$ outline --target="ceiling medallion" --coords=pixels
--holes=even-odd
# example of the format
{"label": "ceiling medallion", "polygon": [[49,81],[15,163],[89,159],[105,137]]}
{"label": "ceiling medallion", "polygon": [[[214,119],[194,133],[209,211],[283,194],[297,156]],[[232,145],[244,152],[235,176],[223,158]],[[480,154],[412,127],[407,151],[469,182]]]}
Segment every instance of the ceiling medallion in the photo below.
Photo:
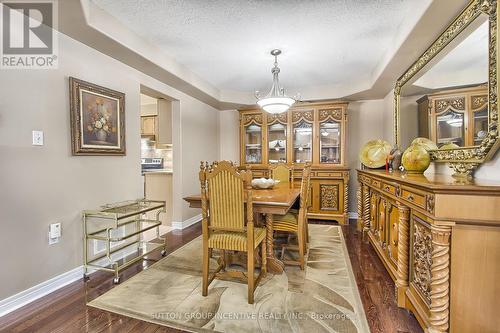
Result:
{"label": "ceiling medallion", "polygon": [[296,102],[297,97],[294,98],[286,96],[284,89],[280,86],[278,77],[280,70],[277,61],[277,57],[281,54],[281,50],[277,49],[271,50],[271,54],[275,59],[274,66],[271,71],[273,75],[273,83],[271,88],[269,92],[266,96],[261,98],[259,91],[255,91],[255,97],[258,99],[257,104],[265,111],[271,114],[277,114],[285,112]]}

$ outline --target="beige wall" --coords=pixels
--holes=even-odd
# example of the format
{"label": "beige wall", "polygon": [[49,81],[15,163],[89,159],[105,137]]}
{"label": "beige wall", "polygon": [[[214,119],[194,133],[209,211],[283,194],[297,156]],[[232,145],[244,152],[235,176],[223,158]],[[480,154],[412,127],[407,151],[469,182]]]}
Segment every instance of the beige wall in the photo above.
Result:
{"label": "beige wall", "polygon": [[383,98],[383,108],[381,116],[383,124],[383,134],[382,138],[387,141],[393,143],[395,140],[393,132],[394,121],[393,123],[394,107],[394,90],[392,90]]}
{"label": "beige wall", "polygon": [[408,97],[402,97],[400,100],[400,149],[404,150],[409,147],[411,143],[418,135],[418,104],[415,102],[422,96],[410,96]]}
{"label": "beige wall", "polygon": [[368,100],[366,101],[350,102],[348,108],[348,165],[350,169],[349,198],[349,212],[357,212],[356,192],[358,187],[356,172],[356,168],[360,168],[359,156],[359,152],[362,146],[369,140],[379,139],[384,137],[384,124],[382,115],[384,110],[385,104],[384,100]]}
{"label": "beige wall", "polygon": [[236,110],[228,110],[226,111],[221,111],[219,115],[219,133],[220,151],[220,155],[221,159],[225,159],[239,163],[240,158],[239,153],[240,136],[239,129],[239,112]]}
{"label": "beige wall", "polygon": [[[196,178],[199,159],[213,160],[218,158],[218,111],[119,62],[63,35],[59,35],[59,70],[3,70],[0,75],[0,221],[2,228],[0,235],[0,252],[4,253],[0,273],[0,300],[82,265],[82,228],[80,216],[83,209],[92,209],[106,203],[142,197],[143,189],[140,173],[140,103],[139,92],[141,83],[178,100],[174,114],[174,144],[178,145],[173,157],[178,159],[174,167],[174,217],[180,221],[198,213],[191,211],[182,200],[182,195],[197,193],[199,187]],[[68,84],[68,76],[72,76],[126,93],[125,109],[127,156],[71,156]],[[62,237],[59,243],[49,246],[47,238],[48,224],[62,221]],[[45,145],[40,147],[31,146],[31,130],[43,130],[45,135]]]}

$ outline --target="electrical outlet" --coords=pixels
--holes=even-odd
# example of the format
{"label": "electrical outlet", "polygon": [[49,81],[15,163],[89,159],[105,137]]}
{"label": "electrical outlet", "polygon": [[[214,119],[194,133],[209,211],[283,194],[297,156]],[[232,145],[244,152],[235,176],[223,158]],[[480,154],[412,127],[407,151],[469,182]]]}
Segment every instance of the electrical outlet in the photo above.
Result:
{"label": "electrical outlet", "polygon": [[32,145],[37,146],[43,146],[44,142],[44,136],[43,131],[33,130],[32,133]]}
{"label": "electrical outlet", "polygon": [[61,225],[61,223],[54,223],[49,225],[48,240],[49,238],[49,245],[51,245],[59,242],[60,238],[62,234]]}

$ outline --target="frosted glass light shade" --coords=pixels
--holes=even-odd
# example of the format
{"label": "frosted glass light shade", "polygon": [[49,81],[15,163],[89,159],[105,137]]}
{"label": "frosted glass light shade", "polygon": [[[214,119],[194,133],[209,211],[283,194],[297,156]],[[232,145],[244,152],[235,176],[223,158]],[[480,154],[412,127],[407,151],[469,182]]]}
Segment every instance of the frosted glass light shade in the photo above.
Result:
{"label": "frosted glass light shade", "polygon": [[286,112],[295,102],[294,98],[286,97],[267,97],[269,98],[264,98],[258,101],[257,104],[268,113],[274,114]]}

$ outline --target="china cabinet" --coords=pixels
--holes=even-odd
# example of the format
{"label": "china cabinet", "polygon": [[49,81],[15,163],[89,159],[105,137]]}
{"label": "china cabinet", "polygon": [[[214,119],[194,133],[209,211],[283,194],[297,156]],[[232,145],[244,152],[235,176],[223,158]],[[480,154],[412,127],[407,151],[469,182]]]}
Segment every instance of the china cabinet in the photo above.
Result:
{"label": "china cabinet", "polygon": [[411,175],[398,172],[388,173],[384,171],[358,170],[358,228],[373,246],[396,285],[396,303],[414,313],[425,332],[494,332],[500,327],[500,319],[496,312],[500,305],[498,277],[500,270],[500,183],[469,180],[458,180],[450,176],[437,174],[423,175]]}
{"label": "china cabinet", "polygon": [[424,96],[417,101],[419,113],[419,136],[426,137],[437,143],[438,148],[447,143],[453,143],[461,147],[479,145],[486,136],[488,131],[488,97],[487,88],[484,84],[479,86],[457,89],[450,89],[427,95]]}
{"label": "china cabinet", "polygon": [[312,189],[311,194],[311,207],[307,217],[331,220],[336,220],[341,223],[348,223],[348,189],[349,171],[346,158],[347,118],[347,102],[322,102],[320,103],[299,103],[286,112],[279,114],[269,114],[259,109],[251,108],[240,110],[240,156],[241,166],[250,165],[255,178],[269,176],[269,165],[274,163],[283,162],[294,166],[294,181],[299,186],[304,163],[308,162],[312,163],[311,178]]}

